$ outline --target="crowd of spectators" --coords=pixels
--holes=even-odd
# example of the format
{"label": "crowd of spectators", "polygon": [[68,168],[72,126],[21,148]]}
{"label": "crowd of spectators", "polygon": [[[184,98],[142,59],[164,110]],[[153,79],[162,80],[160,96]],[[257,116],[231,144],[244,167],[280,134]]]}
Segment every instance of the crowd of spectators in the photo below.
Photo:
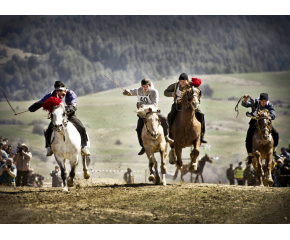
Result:
{"label": "crowd of spectators", "polygon": [[24,186],[39,187],[43,186],[44,177],[42,175],[34,173],[32,168],[30,167],[30,163],[32,156],[31,152],[26,144],[18,144],[15,154],[13,153],[12,146],[8,144],[9,140],[6,138],[2,139],[4,140],[0,139],[0,185],[5,186]]}
{"label": "crowd of spectators", "polygon": [[[278,158],[274,158],[274,163],[273,168],[272,175],[274,182],[273,187],[290,187],[290,144],[288,148],[282,147],[280,156]],[[230,167],[226,170],[226,175],[230,185],[235,185],[235,179],[239,185],[256,186],[260,185],[259,180],[256,173],[254,168],[253,168],[252,164],[246,164],[246,168],[242,168],[242,162],[240,162],[238,166],[233,170],[233,164],[230,164]],[[265,165],[262,166],[265,168]]]}

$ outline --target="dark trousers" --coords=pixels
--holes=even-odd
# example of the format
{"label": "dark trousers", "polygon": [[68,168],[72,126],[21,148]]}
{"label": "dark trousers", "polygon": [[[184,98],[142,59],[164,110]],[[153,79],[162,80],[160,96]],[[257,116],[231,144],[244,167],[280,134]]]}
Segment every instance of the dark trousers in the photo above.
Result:
{"label": "dark trousers", "polygon": [[[176,115],[178,111],[177,111],[176,107],[176,103],[173,103],[171,109],[170,113],[169,113],[167,118],[169,126],[169,137],[172,138],[172,126]],[[201,124],[201,130],[202,140],[205,133],[205,125],[204,114],[199,110],[201,109],[197,109],[195,113],[197,119]]]}
{"label": "dark trousers", "polygon": [[[249,128],[247,132],[246,141],[246,148],[248,153],[252,153],[252,139],[256,128],[255,124],[255,120],[252,119],[249,123]],[[276,129],[272,126],[272,131],[271,131],[274,142],[274,148],[278,146],[279,140],[279,135]]]}
{"label": "dark trousers", "polygon": [[[76,116],[77,115],[73,115],[68,118],[68,119],[76,128],[80,134],[81,138],[81,145],[83,146],[87,143],[88,139],[87,137],[86,130],[82,123]],[[46,142],[46,146],[44,147],[50,147],[51,143],[50,144],[51,137],[53,130],[53,125],[51,121],[47,129],[44,134],[45,136]]]}
{"label": "dark trousers", "polygon": [[244,185],[244,180],[241,180],[237,179],[238,186],[239,185]]}
{"label": "dark trousers", "polygon": [[[144,122],[142,118],[137,115],[138,117],[137,127],[136,129],[139,142],[140,146],[143,148],[142,132],[143,126],[144,126]],[[167,136],[169,131],[169,127],[168,125],[167,118],[161,114],[159,112],[158,116],[160,121],[161,126],[163,127],[164,135],[165,136]]]}
{"label": "dark trousers", "polygon": [[229,179],[230,185],[234,185],[235,184],[235,180],[234,179],[230,179],[230,181]]}
{"label": "dark trousers", "polygon": [[28,186],[28,177],[29,171],[17,171],[16,184],[16,186]]}

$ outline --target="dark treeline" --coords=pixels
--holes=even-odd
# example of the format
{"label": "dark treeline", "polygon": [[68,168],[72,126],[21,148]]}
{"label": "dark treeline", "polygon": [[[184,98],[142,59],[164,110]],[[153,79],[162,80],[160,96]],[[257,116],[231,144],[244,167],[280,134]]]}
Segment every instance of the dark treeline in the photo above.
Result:
{"label": "dark treeline", "polygon": [[[54,81],[59,80],[64,81],[67,87],[74,90],[79,96],[117,87],[103,76],[105,74],[123,86],[138,82],[145,77],[150,77],[154,82],[169,76],[178,76],[182,72],[196,74],[239,73],[290,70],[290,16],[284,16],[0,16],[0,43],[12,48],[16,48],[34,54],[26,59],[14,54],[12,60],[0,65],[0,73],[1,87],[12,100],[29,100],[39,98],[45,93],[52,90]],[[4,57],[8,54],[5,49],[0,49],[0,57]]]}

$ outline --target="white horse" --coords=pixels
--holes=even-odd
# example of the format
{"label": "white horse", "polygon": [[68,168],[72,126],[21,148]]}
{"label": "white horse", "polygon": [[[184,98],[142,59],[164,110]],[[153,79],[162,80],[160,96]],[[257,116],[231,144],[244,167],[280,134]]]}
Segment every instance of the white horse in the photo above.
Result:
{"label": "white horse", "polygon": [[[165,175],[167,171],[166,166],[167,147],[167,143],[165,139],[163,129],[160,123],[159,118],[156,111],[152,111],[150,107],[149,109],[140,109],[136,111],[139,116],[144,119],[144,126],[142,130],[142,138],[144,147],[149,161],[149,165],[150,175],[148,179],[152,182],[155,181],[155,184],[160,184],[160,177],[158,171],[158,164],[154,156],[154,152],[160,152],[161,160],[161,167],[162,179],[161,184],[166,185]],[[154,174],[153,167],[155,168],[155,176]]]}
{"label": "white horse", "polygon": [[[78,164],[78,155],[81,151],[81,137],[78,131],[72,123],[68,121],[65,110],[62,104],[58,105],[55,105],[51,114],[52,118],[53,129],[53,133],[51,139],[51,147],[54,153],[55,158],[60,168],[64,187],[67,188],[67,184],[70,188],[74,184],[75,170]],[[90,174],[88,168],[90,162],[90,158],[82,154],[84,177],[86,179],[90,178]],[[71,170],[67,181],[67,174],[65,164],[66,159],[70,160]],[[90,142],[88,139],[87,146],[90,149]]]}

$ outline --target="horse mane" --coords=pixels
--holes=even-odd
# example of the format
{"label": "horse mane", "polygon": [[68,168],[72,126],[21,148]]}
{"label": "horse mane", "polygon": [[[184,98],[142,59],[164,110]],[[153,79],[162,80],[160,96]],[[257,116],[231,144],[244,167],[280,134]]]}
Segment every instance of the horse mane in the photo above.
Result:
{"label": "horse mane", "polygon": [[42,106],[44,111],[48,111],[50,114],[53,110],[54,106],[59,105],[63,104],[62,103],[62,100],[59,98],[54,97],[50,97],[49,99],[44,102]]}

